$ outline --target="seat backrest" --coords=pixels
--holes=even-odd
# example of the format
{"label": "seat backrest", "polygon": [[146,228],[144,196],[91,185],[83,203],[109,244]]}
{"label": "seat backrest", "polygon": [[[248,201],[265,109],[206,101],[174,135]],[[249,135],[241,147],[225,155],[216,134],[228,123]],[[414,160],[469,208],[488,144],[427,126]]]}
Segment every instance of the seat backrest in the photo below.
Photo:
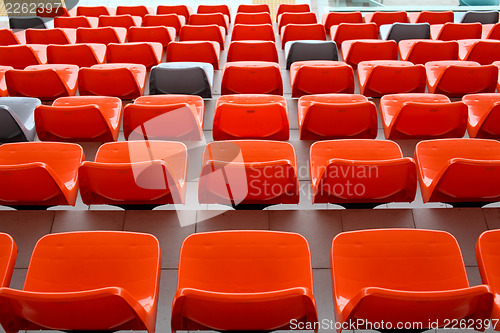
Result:
{"label": "seat backrest", "polygon": [[11,29],[0,29],[0,46],[18,45],[20,42]]}
{"label": "seat backrest", "polygon": [[87,18],[88,17],[82,16],[76,16],[74,17],[56,17],[54,20],[54,27],[57,28],[80,28],[78,27],[91,28],[91,24]]}
{"label": "seat backrest", "polygon": [[33,49],[27,45],[12,45],[10,46],[4,46],[0,47],[0,65],[5,66],[10,66],[16,69],[23,69],[28,66],[41,64],[40,60]]}
{"label": "seat backrest", "polygon": [[128,14],[134,16],[138,16],[143,17],[148,14],[150,14],[150,13],[147,7],[143,5],[139,5],[141,6],[117,6],[116,11],[116,15],[121,15]]}
{"label": "seat backrest", "polygon": [[478,22],[482,24],[493,24],[498,23],[499,19],[499,12],[497,11],[468,11],[463,17],[461,21],[461,23],[471,23]]}
{"label": "seat backrest", "polygon": [[386,39],[390,40],[394,40],[399,43],[399,41],[407,39],[430,39],[430,23],[394,23]]}
{"label": "seat backrest", "polygon": [[0,287],[9,287],[13,271],[17,256],[18,250],[15,242],[13,238],[8,234],[4,233],[0,233]]}
{"label": "seat backrest", "polygon": [[240,61],[262,61],[279,62],[278,54],[275,42],[269,41],[232,41],[229,46],[227,54],[227,62]]}
{"label": "seat backrest", "polygon": [[56,28],[57,29],[27,29],[25,33],[26,35],[26,43],[29,44],[70,44],[71,42],[67,36],[64,31]]}
{"label": "seat backrest", "polygon": [[12,30],[19,29],[24,30],[29,28],[40,29],[45,29],[47,28],[42,18],[38,17],[10,17],[9,19],[9,23],[10,29],[14,29]]}
{"label": "seat backrest", "polygon": [[0,105],[7,106],[19,119],[25,126],[29,128],[33,128],[34,124],[34,120],[33,116],[36,106],[40,105],[41,101],[37,98],[23,97],[2,97],[0,100]]}
{"label": "seat backrest", "polygon": [[235,24],[232,33],[231,37],[231,41],[246,40],[262,40],[275,41],[274,31],[271,24]]}
{"label": "seat backrest", "polygon": [[285,53],[287,62],[286,65],[286,69],[289,69],[292,63],[296,61],[315,60],[327,60],[336,61],[338,60],[337,47],[335,42],[331,41],[307,41],[303,40],[301,41],[296,41],[288,42],[285,46]]}
{"label": "seat backrest", "polygon": [[150,94],[179,94],[198,95],[204,98],[210,98],[213,72],[213,67],[209,64],[205,64],[212,68],[211,73],[208,73],[203,66],[185,66],[183,62],[163,64],[162,65],[153,67],[151,71],[150,82]]}
{"label": "seat backrest", "polygon": [[81,43],[83,44],[59,45],[49,45],[47,48],[47,57],[48,63],[55,64],[72,64],[76,65],[80,67],[89,67],[98,63],[97,57],[93,49],[89,45]]}

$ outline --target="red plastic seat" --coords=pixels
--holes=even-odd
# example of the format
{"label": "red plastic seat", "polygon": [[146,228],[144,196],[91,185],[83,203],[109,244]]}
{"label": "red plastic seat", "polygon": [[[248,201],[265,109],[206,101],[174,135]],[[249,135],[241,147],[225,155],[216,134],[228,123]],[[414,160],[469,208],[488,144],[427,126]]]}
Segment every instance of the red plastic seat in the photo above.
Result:
{"label": "red plastic seat", "polygon": [[184,16],[175,14],[164,14],[162,15],[146,15],[143,19],[142,26],[145,27],[160,26],[169,27],[173,27],[175,30],[175,35],[178,35],[182,26],[186,24]]}
{"label": "red plastic seat", "polygon": [[204,102],[202,97],[194,95],[183,95],[170,94],[166,95],[156,95],[139,97],[134,102],[125,106],[123,116],[123,132],[126,140],[164,140],[187,141],[199,141],[203,139]]}
{"label": "red plastic seat", "polygon": [[71,64],[76,65],[79,67],[89,67],[96,64],[100,64],[104,62],[106,55],[106,45],[102,44],[93,44],[89,43],[87,44],[55,45],[49,45],[47,48],[47,59],[49,64]]}
{"label": "red plastic seat", "polygon": [[449,22],[442,25],[441,24],[435,25],[431,25],[431,38],[435,40],[443,40],[447,41],[449,40],[472,39],[480,39],[482,34],[482,27],[481,23],[455,23]]}
{"label": "red plastic seat", "polygon": [[211,41],[218,42],[220,46],[221,50],[224,50],[225,36],[224,28],[214,24],[212,25],[197,25],[199,26],[191,25],[184,25],[181,29],[179,35],[179,41]]}
{"label": "red plastic seat", "polygon": [[454,22],[454,15],[453,11],[422,11],[420,12],[412,12],[408,13],[408,18],[410,23],[428,23],[432,25],[437,24],[444,24],[450,22]]}
{"label": "red plastic seat", "polygon": [[10,29],[0,29],[0,46],[5,46],[14,45],[25,44],[25,40],[24,33],[25,31],[14,32]]}
{"label": "red plastic seat", "polygon": [[461,97],[466,94],[477,93],[489,93],[494,92],[497,84],[498,70],[494,65],[485,65],[481,66],[479,63],[471,61],[433,61],[425,64],[427,81],[428,92],[433,93],[444,94],[450,97]]}
{"label": "red plastic seat", "polygon": [[76,41],[76,29],[56,28],[54,29],[27,29],[25,33],[26,37],[26,43],[31,44],[74,44]]}
{"label": "red plastic seat", "polygon": [[500,38],[500,23],[495,23],[497,24],[483,24],[482,27],[482,39],[494,39],[499,40]]}
{"label": "red plastic seat", "polygon": [[9,286],[14,269],[18,251],[16,244],[13,238],[9,234],[5,233],[0,233],[0,287],[7,287]]}
{"label": "red plastic seat", "polygon": [[8,94],[5,77],[5,72],[9,70],[13,69],[13,67],[7,66],[0,66],[0,97],[7,97],[8,95]]}
{"label": "red plastic seat", "polygon": [[496,138],[500,137],[500,94],[494,93],[485,94],[474,94],[466,95],[461,99],[468,107],[468,112],[469,116],[468,120],[467,129],[470,138]]}
{"label": "red plastic seat", "polygon": [[60,329],[68,331],[89,330],[146,330],[150,333],[155,331],[161,263],[160,243],[153,235],[118,231],[86,231],[46,235],[38,241],[32,255],[23,290],[0,288],[0,300],[6,309],[0,315],[0,320],[6,331],[13,332],[29,329],[40,330]]}
{"label": "red plastic seat", "polygon": [[453,137],[460,138],[464,136],[466,130],[467,118],[467,106],[462,102],[451,102],[449,98],[444,95],[436,94],[396,94],[394,95],[386,95],[381,98],[380,106],[385,137],[391,140],[414,138],[426,139],[429,138],[449,138]]}
{"label": "red plastic seat", "polygon": [[275,36],[273,28],[271,24],[235,24],[233,28],[231,37],[231,41],[254,40],[275,41]]}
{"label": "red plastic seat", "polygon": [[138,16],[143,18],[147,15],[149,14],[153,14],[153,10],[143,5],[138,5],[140,6],[117,6],[116,11],[116,15],[125,15]]}
{"label": "red plastic seat", "polygon": [[309,4],[290,4],[282,3],[278,5],[276,12],[276,22],[278,21],[279,15],[288,12],[295,12],[293,13],[302,12],[311,12]]}
{"label": "red plastic seat", "polygon": [[370,39],[378,39],[378,26],[374,23],[342,23],[338,25],[332,25],[330,31],[330,35],[332,40],[336,42],[337,46],[340,48],[343,42],[347,40]]}
{"label": "red plastic seat", "polygon": [[342,56],[344,61],[356,69],[359,62],[373,60],[398,60],[398,45],[396,41],[392,40],[376,40],[363,39],[361,40],[350,40],[342,42]]}
{"label": "red plastic seat", "polygon": [[445,139],[422,141],[417,144],[415,151],[415,158],[417,162],[421,192],[424,203],[429,202],[463,203],[474,202],[494,202],[500,200],[500,142],[495,140],[479,139]]}
{"label": "red plastic seat", "polygon": [[285,12],[279,16],[278,25],[278,30],[279,28],[280,32],[282,27],[288,24],[314,24],[318,23],[317,18],[315,13],[311,12],[294,13],[292,12]]}
{"label": "red plastic seat", "polygon": [[330,34],[331,27],[335,25],[339,25],[343,23],[359,23],[357,24],[363,23],[363,17],[360,11],[354,12],[330,12],[322,14],[322,23],[325,27],[325,31]]}
{"label": "red plastic seat", "polygon": [[5,143],[0,146],[0,204],[10,206],[24,206],[29,205],[34,206],[75,205],[78,191],[77,180],[78,167],[84,159],[84,155],[82,147],[76,144],[68,143],[42,142],[25,142],[21,143]]}
{"label": "red plastic seat", "polygon": [[106,52],[107,63],[120,63],[141,64],[145,66],[147,70],[161,62],[163,55],[163,45],[155,42],[144,42],[132,43],[111,43],[107,45]]}
{"label": "red plastic seat", "polygon": [[[500,92],[500,73],[498,74],[497,85],[497,92]],[[495,66],[499,69],[500,69],[500,61],[496,61],[492,64]]]}
{"label": "red plastic seat", "polygon": [[74,29],[79,28],[96,28],[98,25],[98,18],[96,17],[81,16],[65,17],[60,16],[54,19],[54,28],[72,28]]}
{"label": "red plastic seat", "polygon": [[198,190],[198,201],[202,204],[223,204],[235,206],[248,204],[253,205],[299,204],[299,189],[295,150],[289,142],[258,140],[236,140],[234,141],[220,141],[208,143],[204,152]]}
{"label": "red plastic seat", "polygon": [[98,17],[102,15],[113,15],[117,12],[111,8],[103,6],[77,6],[77,16],[96,17]]}
{"label": "red plastic seat", "polygon": [[99,20],[98,27],[119,27],[127,29],[134,26],[140,27],[142,23],[141,17],[137,16],[133,16],[126,14],[128,15],[103,15],[99,16]]}
{"label": "red plastic seat", "polygon": [[122,110],[122,103],[120,99],[115,97],[74,96],[72,97],[64,97],[56,99],[51,106],[47,105],[39,105],[35,110],[35,124],[38,137],[41,141],[67,141],[71,142],[90,141],[100,142],[115,141],[118,139],[119,129]]}
{"label": "red plastic seat", "polygon": [[288,41],[301,40],[326,40],[326,33],[322,24],[317,23],[315,24],[289,24],[285,26],[281,29],[281,38],[282,48],[283,50],[285,45]]}
{"label": "red plastic seat", "polygon": [[307,61],[297,61],[293,63],[290,68],[290,78],[292,90],[292,97],[296,98],[310,94],[339,93],[354,93],[354,76],[352,67],[343,62],[337,61],[322,61],[311,60]]}
{"label": "red plastic seat", "polygon": [[227,16],[229,20],[230,23],[231,21],[231,11],[228,5],[224,4],[220,4],[222,5],[198,5],[197,9],[197,13],[200,14],[204,14],[221,13]]}
{"label": "red plastic seat", "polygon": [[341,233],[335,237],[332,243],[331,258],[335,316],[336,322],[343,327],[351,325],[357,330],[368,328],[371,323],[384,323],[384,327],[401,327],[402,323],[410,323],[420,331],[445,326],[449,322],[464,322],[471,320],[471,327],[475,327],[488,320],[494,297],[486,285],[470,286],[458,242],[452,235],[444,231],[405,229],[380,229],[378,230],[364,230]]}
{"label": "red plastic seat", "polygon": [[166,48],[169,43],[175,40],[175,28],[170,27],[158,26],[153,26],[149,27],[132,27],[128,29],[127,37],[129,43],[151,43],[155,44],[158,43],[162,45],[162,48]]}
{"label": "red plastic seat", "polygon": [[391,24],[399,22],[402,23],[407,23],[408,19],[406,11],[396,11],[392,12],[382,12],[366,13],[364,17],[366,23],[376,23],[378,27],[385,24]]}
{"label": "red plastic seat", "polygon": [[188,22],[190,16],[193,12],[192,8],[190,6],[184,5],[158,5],[156,14],[158,15],[169,14],[176,14],[184,17],[185,18],[185,22]]}
{"label": "red plastic seat", "polygon": [[185,199],[187,168],[187,148],[182,142],[155,141],[130,141],[128,142],[113,142],[102,145],[97,152],[94,162],[85,161],[79,169],[79,177],[80,189],[83,202],[87,204],[102,204],[115,205],[126,208],[132,206],[143,205],[151,207],[166,204],[183,204]]}
{"label": "red plastic seat", "polygon": [[280,96],[253,94],[244,94],[240,95],[230,95],[222,96],[217,100],[213,125],[213,140],[261,139],[272,140],[289,140],[289,130],[288,111],[286,99]]}
{"label": "red plastic seat", "polygon": [[268,62],[246,61],[239,61],[237,62],[228,62],[224,65],[222,73],[221,95],[232,94],[266,94],[283,95],[283,85],[281,71],[279,64]]}
{"label": "red plastic seat", "polygon": [[363,204],[373,206],[390,202],[412,202],[415,197],[417,184],[415,163],[412,158],[404,157],[400,148],[397,144],[391,141],[360,139],[350,139],[346,140],[335,140],[314,142],[310,150],[310,163],[313,203],[332,203],[347,206],[355,204]]}
{"label": "red plastic seat", "polygon": [[458,42],[460,47],[459,54],[460,60],[475,61],[483,65],[491,64],[496,61],[500,61],[500,41],[496,40],[485,40],[478,39],[474,40],[459,40]]}
{"label": "red plastic seat", "polygon": [[215,24],[219,26],[224,28],[225,33],[227,36],[229,25],[229,17],[221,13],[208,13],[206,14],[194,14],[190,15],[188,25],[208,25]]}
{"label": "red plastic seat", "polygon": [[337,139],[345,138],[374,139],[377,135],[378,126],[376,106],[364,96],[351,94],[320,94],[316,95],[307,95],[300,97],[297,107],[298,109],[298,120],[301,140],[314,140]]}
{"label": "red plastic seat", "polygon": [[212,64],[215,70],[219,70],[220,51],[220,47],[219,43],[211,41],[188,41],[176,42],[174,41],[169,43],[167,49],[167,62],[204,62]]}
{"label": "red plastic seat", "polygon": [[[236,330],[269,331],[279,329],[287,329],[295,323],[299,325],[315,325],[318,317],[313,292],[311,262],[309,246],[305,238],[299,234],[270,231],[242,231],[238,230],[193,234],[185,239],[181,248],[177,289],[173,302],[171,327],[173,332],[180,330]],[[270,270],[277,272],[269,275]]]}
{"label": "red plastic seat", "polygon": [[368,97],[380,97],[386,94],[403,93],[423,93],[425,90],[426,73],[424,65],[415,65],[410,62],[404,61],[395,61],[380,60],[376,61],[364,61],[358,64],[358,75],[360,86],[360,93]]}
{"label": "red plastic seat", "polygon": [[79,74],[79,92],[81,96],[86,95],[109,96],[118,97],[122,99],[133,99],[143,95],[146,78],[146,66],[139,64],[125,64],[116,63],[112,64],[103,64],[95,65],[89,68],[81,68]]}
{"label": "red plastic seat", "polygon": [[459,46],[457,41],[424,40],[423,40],[401,40],[398,45],[400,60],[409,61],[415,64],[424,64],[429,61],[450,60],[458,60]]}
{"label": "red plastic seat", "polygon": [[20,45],[0,46],[0,66],[10,66],[16,69],[23,69],[31,65],[39,65],[47,63],[47,46],[45,45],[32,44],[28,45],[24,44]]}
{"label": "red plastic seat", "polygon": [[77,28],[77,43],[98,43],[102,44],[117,43],[124,43],[126,39],[127,31],[125,28],[107,27],[101,27],[97,28]]}
{"label": "red plastic seat", "polygon": [[252,13],[240,12],[238,13],[237,13],[234,20],[234,24],[253,24],[251,25],[260,24],[273,24],[271,16],[268,12],[260,12]]}
{"label": "red plastic seat", "polygon": [[33,97],[43,100],[52,100],[59,97],[70,96],[74,96],[77,90],[78,71],[79,67],[75,65],[53,64],[47,65],[34,65],[26,67],[24,70],[8,70],[5,75],[7,87],[10,96]]}
{"label": "red plastic seat", "polygon": [[270,13],[270,9],[268,4],[240,4],[237,9],[237,13],[261,13],[265,12],[266,13]]}
{"label": "red plastic seat", "polygon": [[278,63],[279,61],[277,48],[275,43],[271,41],[260,41],[251,40],[247,41],[232,41],[229,46],[227,54],[227,62],[242,61],[265,61],[274,62]]}

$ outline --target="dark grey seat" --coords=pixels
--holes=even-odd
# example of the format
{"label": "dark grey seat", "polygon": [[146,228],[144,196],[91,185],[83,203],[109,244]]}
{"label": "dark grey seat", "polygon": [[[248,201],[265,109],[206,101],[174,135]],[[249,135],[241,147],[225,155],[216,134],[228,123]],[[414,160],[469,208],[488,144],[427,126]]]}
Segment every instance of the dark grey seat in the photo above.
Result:
{"label": "dark grey seat", "polygon": [[172,62],[168,63],[162,63],[156,66],[151,69],[150,84],[150,95],[161,94],[182,94],[197,95],[206,98],[211,98],[212,94],[211,90],[214,76],[214,70],[212,65],[208,63],[198,62]]}
{"label": "dark grey seat", "polygon": [[380,26],[380,33],[381,39],[388,40],[394,40],[399,43],[399,41],[409,39],[430,39],[430,23],[394,23],[392,24],[384,25]]}
{"label": "dark grey seat", "polygon": [[327,60],[338,61],[338,55],[336,43],[333,41],[305,40],[300,40],[298,41],[289,41],[285,45],[286,69],[290,69],[292,63],[297,61],[314,60]]}
{"label": "dark grey seat", "polygon": [[467,11],[463,17],[461,21],[461,23],[473,23],[478,22],[482,24],[493,24],[498,23],[499,17],[499,12],[497,11]]}
{"label": "dark grey seat", "polygon": [[10,17],[9,19],[9,23],[10,29],[16,30],[32,28],[35,29],[45,29],[47,28],[42,18],[36,16],[32,17],[26,16],[28,17]]}
{"label": "dark grey seat", "polygon": [[22,97],[2,97],[0,100],[0,142],[4,143],[9,142],[16,142],[33,141],[36,133],[35,128],[34,111],[37,105],[41,104],[40,100],[36,98]]}

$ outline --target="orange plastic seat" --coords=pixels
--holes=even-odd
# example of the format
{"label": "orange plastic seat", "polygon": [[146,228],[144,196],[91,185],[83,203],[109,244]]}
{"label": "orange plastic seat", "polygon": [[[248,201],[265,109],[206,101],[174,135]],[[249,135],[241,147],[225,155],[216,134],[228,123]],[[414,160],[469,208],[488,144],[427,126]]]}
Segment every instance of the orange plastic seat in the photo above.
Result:
{"label": "orange plastic seat", "polygon": [[200,14],[204,14],[221,13],[227,16],[229,20],[230,23],[231,21],[231,11],[228,5],[224,4],[220,4],[222,5],[198,5],[197,9],[197,13]]}
{"label": "orange plastic seat", "polygon": [[315,13],[311,12],[302,12],[298,13],[290,12],[285,12],[279,16],[278,25],[278,30],[279,28],[280,32],[282,27],[288,24],[314,24],[318,23],[317,18]]}
{"label": "orange plastic seat", "polygon": [[179,35],[179,41],[211,41],[218,42],[220,46],[221,50],[224,50],[225,37],[225,33],[224,28],[214,24],[212,25],[184,25],[181,29]]}
{"label": "orange plastic seat", "polygon": [[116,63],[112,64],[101,64],[92,66],[89,68],[81,68],[79,74],[79,92],[81,96],[86,95],[109,96],[118,97],[122,99],[133,99],[143,95],[146,78],[146,66],[139,64],[131,64]]}
{"label": "orange plastic seat", "polygon": [[17,256],[18,250],[15,242],[13,238],[9,234],[5,233],[0,233],[0,287],[8,287],[10,283],[12,276]]}
{"label": "orange plastic seat", "polygon": [[299,204],[299,189],[295,150],[289,142],[258,140],[235,140],[233,141],[218,141],[208,143],[204,151],[198,190],[198,201],[202,204],[221,204],[230,205],[236,208],[250,205],[260,207],[277,204]]}
{"label": "orange plastic seat", "polygon": [[428,23],[432,25],[437,24],[444,24],[450,22],[454,22],[454,15],[453,11],[422,11],[420,12],[412,12],[408,13],[408,18],[410,23]]}
{"label": "orange plastic seat", "polygon": [[234,20],[234,24],[254,24],[252,25],[261,24],[273,24],[271,16],[268,12],[258,12],[252,13],[240,12],[238,13],[237,13]]}
{"label": "orange plastic seat", "polygon": [[254,40],[275,41],[275,36],[273,28],[271,24],[234,24],[231,37],[231,41]]}
{"label": "orange plastic seat", "polygon": [[288,111],[286,99],[280,96],[253,94],[243,94],[241,95],[231,95],[221,96],[217,101],[215,108],[215,114],[213,124],[213,140],[261,139],[272,140],[289,140],[289,130]]}
{"label": "orange plastic seat", "polygon": [[338,25],[332,25],[330,31],[331,40],[335,41],[339,48],[340,48],[343,42],[347,40],[370,39],[378,39],[378,34],[379,34],[377,25],[374,23],[342,23]]}
{"label": "orange plastic seat", "polygon": [[431,25],[431,38],[435,40],[444,40],[446,41],[450,40],[469,39],[480,39],[482,32],[482,27],[481,23],[455,23],[449,22],[442,25]]}
{"label": "orange plastic seat", "polygon": [[119,27],[127,29],[134,26],[141,26],[142,22],[142,18],[138,16],[124,15],[99,15],[99,20],[98,27]]}
{"label": "orange plastic seat", "polygon": [[7,89],[5,77],[5,72],[14,68],[10,67],[11,66],[0,66],[0,97],[6,97],[9,95]]}
{"label": "orange plastic seat", "polygon": [[354,207],[374,207],[381,204],[391,202],[412,202],[415,197],[417,184],[415,163],[412,158],[404,157],[400,148],[395,142],[389,141],[362,139],[348,139],[346,140],[332,140],[315,142],[310,149],[310,163],[313,203],[332,203],[341,205],[347,208]]}
{"label": "orange plastic seat", "polygon": [[473,61],[480,63],[482,65],[492,64],[494,62],[500,60],[500,41],[496,40],[487,40],[477,39],[475,40],[459,40],[458,42],[460,47],[459,54],[460,60]]}
{"label": "orange plastic seat", "polygon": [[24,37],[24,31],[14,32],[10,29],[0,29],[0,46],[5,46],[14,45],[25,44],[25,38],[21,38]]}
{"label": "orange plastic seat", "polygon": [[364,17],[366,23],[376,23],[379,28],[381,25],[397,23],[398,22],[403,23],[407,23],[408,19],[406,11],[395,11],[393,12],[380,12],[366,13]]}
{"label": "orange plastic seat", "polygon": [[[76,144],[68,143],[42,142],[25,142],[21,143],[5,143],[0,146],[0,204],[8,206],[36,206],[75,205],[78,191],[77,175],[79,166],[84,159],[84,155],[82,147]],[[4,322],[0,318],[0,323]]]}
{"label": "orange plastic seat", "polygon": [[354,12],[327,12],[322,15],[322,24],[325,26],[325,30],[328,34],[330,31],[332,26],[337,25],[344,23],[363,23],[363,17],[361,12],[358,11]]}
{"label": "orange plastic seat", "polygon": [[426,330],[435,327],[444,327],[449,322],[464,322],[471,320],[471,327],[488,321],[494,297],[487,285],[470,286],[458,242],[452,235],[444,231],[405,229],[379,229],[344,232],[336,236],[332,243],[331,256],[335,317],[340,326],[345,327],[352,325],[357,330],[365,329],[371,323],[384,323],[384,327],[401,327],[402,323],[411,323],[420,330]]}
{"label": "orange plastic seat", "polygon": [[444,95],[436,94],[396,94],[394,95],[386,95],[381,98],[380,106],[385,137],[391,140],[414,138],[426,139],[429,138],[449,138],[453,137],[460,138],[464,136],[466,130],[467,118],[467,106],[462,102],[451,102],[449,98]]}
{"label": "orange plastic seat", "polygon": [[107,27],[101,27],[97,28],[77,28],[77,43],[98,43],[102,44],[117,43],[124,43],[126,39],[127,31],[125,28]]}
{"label": "orange plastic seat", "polygon": [[98,24],[98,18],[95,17],[81,16],[63,17],[62,16],[54,18],[54,28],[72,28],[74,29],[79,28],[96,28]]}
{"label": "orange plastic seat", "polygon": [[315,24],[289,24],[285,26],[281,29],[281,37],[282,49],[284,49],[285,44],[290,41],[299,40],[326,40],[326,33],[322,24],[317,23]]}
{"label": "orange plastic seat", "polygon": [[461,99],[468,107],[468,115],[469,113],[467,129],[470,138],[496,138],[500,137],[500,94],[494,93],[487,93],[483,94],[474,94],[466,95]]}
{"label": "orange plastic seat", "polygon": [[278,5],[276,12],[276,22],[278,21],[279,15],[288,12],[295,12],[293,13],[302,12],[310,12],[310,6],[307,4],[290,4],[282,3]]}
{"label": "orange plastic seat", "polygon": [[163,14],[161,15],[146,15],[143,19],[142,26],[145,27],[160,26],[167,27],[171,27],[175,29],[175,35],[178,35],[182,26],[186,24],[186,20],[185,20],[184,16],[175,14]]}
{"label": "orange plastic seat", "polygon": [[127,37],[129,43],[158,43],[162,45],[162,48],[166,48],[171,41],[175,41],[175,28],[170,27],[158,26],[153,26],[149,27],[132,27],[128,29]]}
{"label": "orange plastic seat", "polygon": [[111,141],[116,141],[118,138],[121,114],[122,112],[122,103],[120,99],[115,97],[75,96],[71,97],[64,97],[56,99],[51,106],[47,105],[39,105],[35,110],[35,124],[38,137],[41,141],[67,141],[71,142],[90,141],[100,142]]}
{"label": "orange plastic seat", "polygon": [[298,120],[301,140],[314,140],[337,139],[345,138],[374,139],[377,135],[378,126],[376,105],[364,96],[351,94],[319,94],[317,95],[306,95],[299,98],[298,105]]}
{"label": "orange plastic seat", "polygon": [[134,206],[144,208],[152,208],[159,205],[168,204],[183,204],[185,199],[187,168],[187,148],[182,142],[156,141],[130,141],[128,142],[113,142],[102,145],[97,152],[94,162],[87,161],[82,164],[79,170],[79,180],[82,199],[85,204],[105,204],[119,206],[126,209]]}
{"label": "orange plastic seat", "polygon": [[96,64],[100,64],[104,62],[106,55],[106,45],[102,44],[93,44],[89,43],[87,44],[54,45],[49,45],[47,48],[47,59],[49,64],[71,64],[76,65],[79,67],[89,67]]}
{"label": "orange plastic seat", "polygon": [[[499,73],[497,81],[497,92],[500,92],[500,73]],[[495,66],[499,69],[500,69],[500,61],[496,61],[492,64]]]}
{"label": "orange plastic seat", "polygon": [[495,140],[479,139],[463,139],[445,139],[422,141],[417,144],[415,151],[415,158],[417,162],[421,192],[424,202],[442,202],[454,204],[495,202],[500,200],[500,142]]}
{"label": "orange plastic seat", "polygon": [[274,62],[278,63],[279,61],[277,48],[275,42],[270,41],[241,40],[243,41],[232,41],[229,46],[227,54],[227,62],[242,61],[263,61]]}
{"label": "orange plastic seat", "polygon": [[129,104],[125,106],[123,116],[123,132],[126,140],[164,140],[187,141],[199,141],[203,139],[204,102],[202,97],[194,95],[186,95],[167,94],[163,95],[153,95],[140,97],[135,100],[133,104]]}
{"label": "orange plastic seat", "polygon": [[237,13],[261,13],[265,12],[266,13],[270,13],[270,9],[268,4],[240,4],[237,9]]}
{"label": "orange plastic seat", "polygon": [[188,25],[208,25],[215,24],[219,26],[224,28],[226,36],[228,31],[229,25],[229,18],[225,15],[221,13],[210,13],[205,14],[194,14],[190,15]]}
{"label": "orange plastic seat", "polygon": [[132,43],[111,43],[107,45],[106,52],[107,63],[120,63],[141,64],[145,66],[147,70],[161,62],[163,55],[163,45],[155,42],[142,42]]}
{"label": "orange plastic seat", "polygon": [[0,46],[0,66],[10,66],[16,69],[23,69],[31,65],[39,65],[47,63],[47,57],[46,52],[47,46],[43,45],[38,45],[34,44],[28,45],[24,44],[20,45]]}
{"label": "orange plastic seat", "polygon": [[26,67],[24,70],[10,70],[6,72],[5,77],[8,91],[10,96],[27,97],[34,97],[43,100],[52,100],[59,97],[70,96],[74,96],[77,90],[78,70],[78,66],[74,65],[56,64],[48,65],[34,65]]}
{"label": "orange plastic seat", "polygon": [[117,12],[110,8],[103,6],[77,6],[77,16],[96,17],[98,17],[102,15],[113,15]]}
{"label": "orange plastic seat", "polygon": [[237,62],[228,62],[224,65],[222,73],[221,95],[232,94],[266,94],[283,95],[283,85],[281,71],[279,64],[268,62],[246,61],[239,61]]}
{"label": "orange plastic seat", "polygon": [[190,6],[184,5],[158,5],[156,14],[158,15],[169,14],[176,14],[184,17],[185,18],[185,22],[188,22],[190,16],[193,12],[192,8]]}
{"label": "orange plastic seat", "polygon": [[169,43],[167,49],[167,62],[206,62],[212,64],[215,70],[219,70],[220,51],[220,47],[219,43],[211,41],[188,41],[176,42],[174,41]]}
{"label": "orange plastic seat", "polygon": [[500,38],[500,23],[495,23],[497,24],[483,24],[482,27],[482,39],[494,39],[499,40]]}
{"label": "orange plastic seat", "polygon": [[426,73],[424,65],[415,65],[410,62],[404,61],[399,61],[380,60],[376,61],[363,61],[358,64],[358,75],[360,86],[360,93],[368,97],[380,97],[386,94],[403,93],[423,93],[425,90]]}
{"label": "orange plastic seat", "polygon": [[137,6],[117,6],[116,9],[116,15],[125,15],[138,16],[143,18],[147,15],[149,14],[153,14],[153,10],[143,5],[139,5]]}
{"label": "orange plastic seat", "polygon": [[290,68],[290,78],[292,90],[292,97],[296,98],[310,94],[339,93],[354,93],[354,76],[352,67],[343,62],[337,61],[324,61],[311,60],[307,61],[297,61],[292,64]]}
{"label": "orange plastic seat", "polygon": [[398,60],[398,43],[393,40],[361,39],[363,40],[350,40],[342,42],[342,56],[344,61],[356,69],[359,62],[373,60]]}
{"label": "orange plastic seat", "polygon": [[23,290],[0,288],[0,301],[7,307],[0,315],[0,320],[6,331],[15,332],[28,329],[43,330],[53,329],[69,331],[90,330],[146,330],[150,333],[155,331],[161,263],[160,244],[154,235],[119,231],[86,231],[45,235],[38,241],[33,251]]}
{"label": "orange plastic seat", "polygon": [[56,28],[54,29],[27,29],[25,33],[26,39],[26,43],[31,44],[74,44],[76,41],[76,29],[68,29]]}
{"label": "orange plastic seat", "polygon": [[433,93],[444,94],[450,97],[461,97],[466,94],[477,93],[490,93],[495,91],[498,75],[498,69],[493,65],[480,65],[479,63],[471,61],[434,61],[425,63],[428,92]]}
{"label": "orange plastic seat", "polygon": [[[180,257],[177,290],[173,301],[171,327],[173,333],[179,330],[258,330],[269,331],[279,329],[286,329],[295,323],[299,325],[313,325],[317,320],[317,312],[313,291],[311,262],[309,246],[305,238],[299,234],[271,231],[239,231],[223,231],[194,234],[186,238],[182,244]],[[269,275],[270,270],[277,272]],[[206,250],[201,249],[206,246]]]}
{"label": "orange plastic seat", "polygon": [[398,45],[400,60],[409,61],[415,64],[424,64],[429,61],[450,60],[458,60],[459,46],[457,42],[458,41],[425,40],[401,40]]}

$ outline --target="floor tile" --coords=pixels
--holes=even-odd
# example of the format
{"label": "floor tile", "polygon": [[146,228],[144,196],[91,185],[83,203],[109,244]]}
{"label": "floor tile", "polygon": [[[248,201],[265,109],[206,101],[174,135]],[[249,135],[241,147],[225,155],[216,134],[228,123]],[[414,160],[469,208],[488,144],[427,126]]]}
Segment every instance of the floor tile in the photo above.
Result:
{"label": "floor tile", "polygon": [[[330,320],[334,320],[334,310],[332,288],[332,282],[330,269],[313,269],[314,292],[317,305],[319,322],[326,321],[330,324]],[[319,332],[334,332],[333,330],[329,329],[320,329]]]}
{"label": "floor tile", "polygon": [[232,210],[230,211],[221,212],[213,211],[199,211],[197,215],[196,232],[203,232],[221,230],[269,230],[269,211],[260,211],[242,210],[238,211]]}
{"label": "floor tile", "polygon": [[156,332],[164,332],[166,333],[171,332],[170,325],[171,312],[172,306],[172,302],[176,291],[177,277],[177,270],[167,269],[169,270],[162,270],[161,275],[160,283],[159,300],[157,316],[156,328]]}
{"label": "floor tile", "polygon": [[125,211],[56,211],[51,233],[75,231],[92,230],[123,230],[123,226],[125,215]]}
{"label": "floor tile", "polygon": [[412,209],[347,209],[349,210],[342,210],[342,219],[343,231],[348,231],[368,229],[389,228],[414,228]]}
{"label": "floor tile", "polygon": [[477,266],[468,266],[467,268],[466,266],[467,277],[468,275],[469,285],[472,286],[479,285],[483,284],[480,275],[479,270]]}
{"label": "floor tile", "polygon": [[488,229],[500,229],[500,208],[483,208],[482,210]]}
{"label": "floor tile", "polygon": [[25,279],[27,273],[27,269],[21,269],[15,268],[13,272],[12,279],[11,278],[10,288],[21,290],[23,287]]}

